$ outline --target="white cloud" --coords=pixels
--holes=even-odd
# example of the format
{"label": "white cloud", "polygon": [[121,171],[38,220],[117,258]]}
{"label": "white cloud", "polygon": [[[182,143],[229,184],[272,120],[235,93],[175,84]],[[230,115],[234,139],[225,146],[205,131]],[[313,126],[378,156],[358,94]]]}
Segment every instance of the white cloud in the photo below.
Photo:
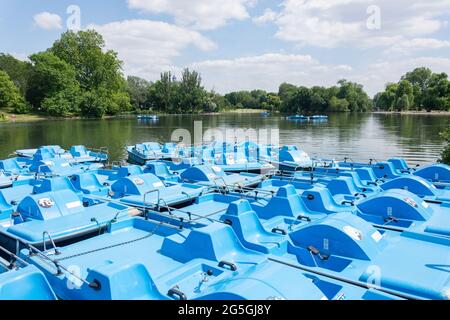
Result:
{"label": "white cloud", "polygon": [[435,72],[443,72],[450,73],[450,58],[421,57],[404,59],[393,59],[389,61],[379,61],[357,68],[346,65],[325,64],[309,55],[301,55],[272,53],[257,56],[243,57],[234,59],[208,60],[194,63],[189,66],[200,72],[204,81],[206,88],[215,90],[221,93],[239,90],[252,90],[257,88],[277,92],[279,84],[286,82],[309,87],[314,86],[334,86],[338,80],[345,78],[362,84],[367,92],[371,96],[384,89],[385,84],[389,82],[398,82],[401,76],[417,67],[429,67]]}
{"label": "white cloud", "polygon": [[284,82],[289,82],[294,84],[307,86],[320,85],[329,86],[333,85],[340,79],[348,76],[352,69],[349,65],[333,65],[321,64],[319,61],[308,55],[300,55],[288,54],[270,53],[262,55],[247,57],[243,57],[234,59],[210,60],[194,63],[190,67],[201,72],[207,88],[213,88],[219,92],[224,93],[237,90],[250,90],[258,88],[270,91],[278,91],[278,85]]}
{"label": "white cloud", "polygon": [[[425,37],[442,30],[449,25],[442,15],[450,12],[450,0],[431,1],[407,0],[283,0],[279,12],[270,11],[262,16],[254,19],[255,23],[262,21],[273,21],[278,28],[276,35],[279,39],[295,43],[301,46],[312,46],[330,48],[342,46],[363,47],[387,46],[399,39],[403,39]],[[380,29],[371,29],[367,28],[367,22],[373,13],[368,13],[367,9],[373,5],[379,6],[381,19]]]}
{"label": "white cloud", "polygon": [[60,16],[59,15],[47,12],[42,12],[38,14],[36,14],[33,18],[33,19],[36,25],[41,28],[46,30],[61,29],[62,29],[62,20]]}
{"label": "white cloud", "polygon": [[386,54],[398,53],[403,54],[410,54],[416,51],[425,50],[429,50],[446,48],[450,47],[450,41],[434,39],[432,38],[416,38],[414,39],[401,41],[396,43],[386,50],[385,51]]}
{"label": "white cloud", "polygon": [[190,46],[194,46],[201,50],[211,50],[215,48],[214,43],[197,32],[188,29],[163,22],[147,20],[124,20],[126,21],[114,22],[103,25],[92,25],[87,28],[93,28],[102,34],[105,40],[107,48],[115,50],[124,62],[124,68],[126,73],[143,77],[147,79],[156,79],[161,71],[176,70],[177,68],[173,66],[172,60],[181,54],[182,50]]}
{"label": "white cloud", "polygon": [[128,0],[129,8],[136,9],[152,13],[163,13],[174,17],[177,24],[190,27],[201,30],[208,30],[217,28],[224,25],[230,20],[242,20],[249,17],[247,7],[254,5],[257,0],[167,0]]}
{"label": "white cloud", "polygon": [[271,9],[266,9],[262,15],[254,18],[253,17],[252,21],[257,24],[264,24],[270,22],[275,21],[277,15],[278,14]]}
{"label": "white cloud", "polygon": [[350,79],[364,84],[367,91],[372,95],[384,89],[385,84],[389,82],[397,82],[400,80],[401,76],[418,67],[427,67],[436,72],[444,72],[450,75],[450,58],[440,57],[412,57],[414,58],[402,59],[398,59],[387,61],[381,61],[370,64],[363,70],[357,70]]}

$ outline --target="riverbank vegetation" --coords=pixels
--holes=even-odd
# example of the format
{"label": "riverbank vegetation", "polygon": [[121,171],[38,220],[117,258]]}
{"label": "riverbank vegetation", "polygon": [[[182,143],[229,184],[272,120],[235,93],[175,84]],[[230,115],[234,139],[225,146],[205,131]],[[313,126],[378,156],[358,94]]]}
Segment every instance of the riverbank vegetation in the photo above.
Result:
{"label": "riverbank vegetation", "polygon": [[171,71],[161,73],[160,79],[153,82],[134,76],[125,77],[122,71],[122,62],[115,51],[105,50],[105,43],[101,35],[94,30],[75,32],[67,31],[46,51],[30,55],[28,61],[21,61],[8,54],[0,54],[0,115],[0,120],[10,114],[59,117],[100,117],[128,112],[181,113],[206,113],[236,110],[268,110],[272,112],[292,113],[365,112],[375,110],[387,111],[430,110],[450,110],[450,83],[445,73],[436,74],[425,68],[419,68],[407,74],[396,84],[387,84],[386,90],[377,94],[373,100],[369,97],[360,84],[345,80],[341,80],[334,86],[328,88],[317,86],[310,88],[284,83],[279,86],[278,92],[268,92],[261,90],[231,92],[224,95],[203,88],[201,75],[194,70],[184,69],[179,80]]}
{"label": "riverbank vegetation", "polygon": [[390,83],[386,85],[385,91],[378,93],[374,98],[374,105],[377,110],[394,111],[425,110],[430,111],[434,110],[445,111],[450,111],[450,82],[446,73],[433,73],[429,68],[418,68],[405,74],[398,83]]}
{"label": "riverbank vegetation", "polygon": [[446,146],[442,152],[440,162],[445,164],[450,165],[450,127],[448,127],[445,131],[441,133],[441,137],[445,140],[446,144]]}

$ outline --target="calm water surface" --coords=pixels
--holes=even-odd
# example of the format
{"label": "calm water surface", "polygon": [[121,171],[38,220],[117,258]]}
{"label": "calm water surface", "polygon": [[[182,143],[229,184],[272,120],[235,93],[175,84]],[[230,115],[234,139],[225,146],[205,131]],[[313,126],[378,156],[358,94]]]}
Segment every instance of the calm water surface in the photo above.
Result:
{"label": "calm water surface", "polygon": [[63,120],[0,124],[0,158],[4,158],[17,149],[29,148],[42,145],[57,144],[67,148],[72,145],[81,144],[92,147],[108,146],[112,160],[120,160],[126,157],[124,146],[146,141],[168,141],[176,128],[184,128],[193,132],[193,122],[199,120],[203,121],[203,130],[214,129],[279,129],[280,144],[296,144],[310,154],[330,158],[342,159],[346,156],[354,160],[385,159],[394,156],[404,157],[413,164],[422,164],[436,162],[444,144],[438,134],[450,123],[450,117],[446,116],[359,114],[339,114],[331,115],[327,123],[306,123],[289,121],[281,117],[262,117],[258,114],[228,114],[226,115],[194,116],[187,115],[179,116],[163,116],[156,122],[140,121],[134,118],[126,119],[84,120]]}

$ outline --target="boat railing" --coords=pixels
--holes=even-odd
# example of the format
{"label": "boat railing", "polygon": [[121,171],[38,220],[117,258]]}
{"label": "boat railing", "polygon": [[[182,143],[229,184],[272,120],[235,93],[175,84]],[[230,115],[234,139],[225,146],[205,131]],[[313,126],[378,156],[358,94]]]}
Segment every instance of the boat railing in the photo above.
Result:
{"label": "boat railing", "polygon": [[1,251],[8,256],[9,256],[10,261],[8,261],[8,264],[4,263],[3,259],[0,258],[0,263],[4,265],[4,267],[10,270],[15,269],[19,268],[18,267],[16,263],[17,261],[21,263],[23,266],[27,266],[30,264],[15,254],[6,249],[1,246],[0,247],[0,251]]}
{"label": "boat railing", "polygon": [[60,252],[57,247],[49,231],[44,231],[42,236],[43,248],[44,251],[48,251],[47,250],[46,240],[45,242],[46,236],[47,236],[49,240],[52,245],[55,255],[59,255],[60,253]]}
{"label": "boat railing", "polygon": [[[156,206],[158,211],[159,210],[160,196],[160,190],[158,189],[153,189],[144,193],[143,198],[143,204],[142,208],[145,215],[147,208],[147,204],[146,199],[147,195],[154,193],[158,194],[157,195],[157,201]],[[148,203],[151,204],[153,203]]]}
{"label": "boat railing", "polygon": [[[28,255],[38,257],[44,262],[50,265],[53,265],[56,269],[56,274],[61,275],[65,272],[78,279],[82,282],[86,284],[90,287],[93,287],[94,284],[85,279],[82,278],[75,273],[71,271],[63,265],[61,263],[58,259],[53,259],[48,255],[44,252],[40,250],[27,241],[20,238],[11,234],[6,234],[4,231],[0,230],[0,234],[1,234],[16,242],[16,250],[19,250],[22,247],[28,249],[29,252]],[[18,256],[19,252],[14,253],[10,253],[10,256],[19,261],[24,261],[28,266],[28,263]],[[5,252],[9,252],[9,251],[0,247],[0,250]]]}

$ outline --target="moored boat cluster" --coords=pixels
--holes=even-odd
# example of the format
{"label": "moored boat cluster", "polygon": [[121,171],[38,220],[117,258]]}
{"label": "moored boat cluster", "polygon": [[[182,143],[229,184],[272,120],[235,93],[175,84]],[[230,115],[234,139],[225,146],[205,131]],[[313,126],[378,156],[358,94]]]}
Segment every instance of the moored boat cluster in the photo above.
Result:
{"label": "moored boat cluster", "polygon": [[148,142],[126,147],[128,163],[110,166],[107,149],[91,150],[83,146],[73,146],[68,151],[58,146],[44,146],[36,149],[16,150],[16,157],[0,161],[0,299],[173,299],[310,299],[315,300],[450,299],[450,218],[450,167],[440,164],[412,168],[402,159],[360,162],[313,158],[295,146],[258,145],[252,142],[233,143],[217,142],[195,146]]}

